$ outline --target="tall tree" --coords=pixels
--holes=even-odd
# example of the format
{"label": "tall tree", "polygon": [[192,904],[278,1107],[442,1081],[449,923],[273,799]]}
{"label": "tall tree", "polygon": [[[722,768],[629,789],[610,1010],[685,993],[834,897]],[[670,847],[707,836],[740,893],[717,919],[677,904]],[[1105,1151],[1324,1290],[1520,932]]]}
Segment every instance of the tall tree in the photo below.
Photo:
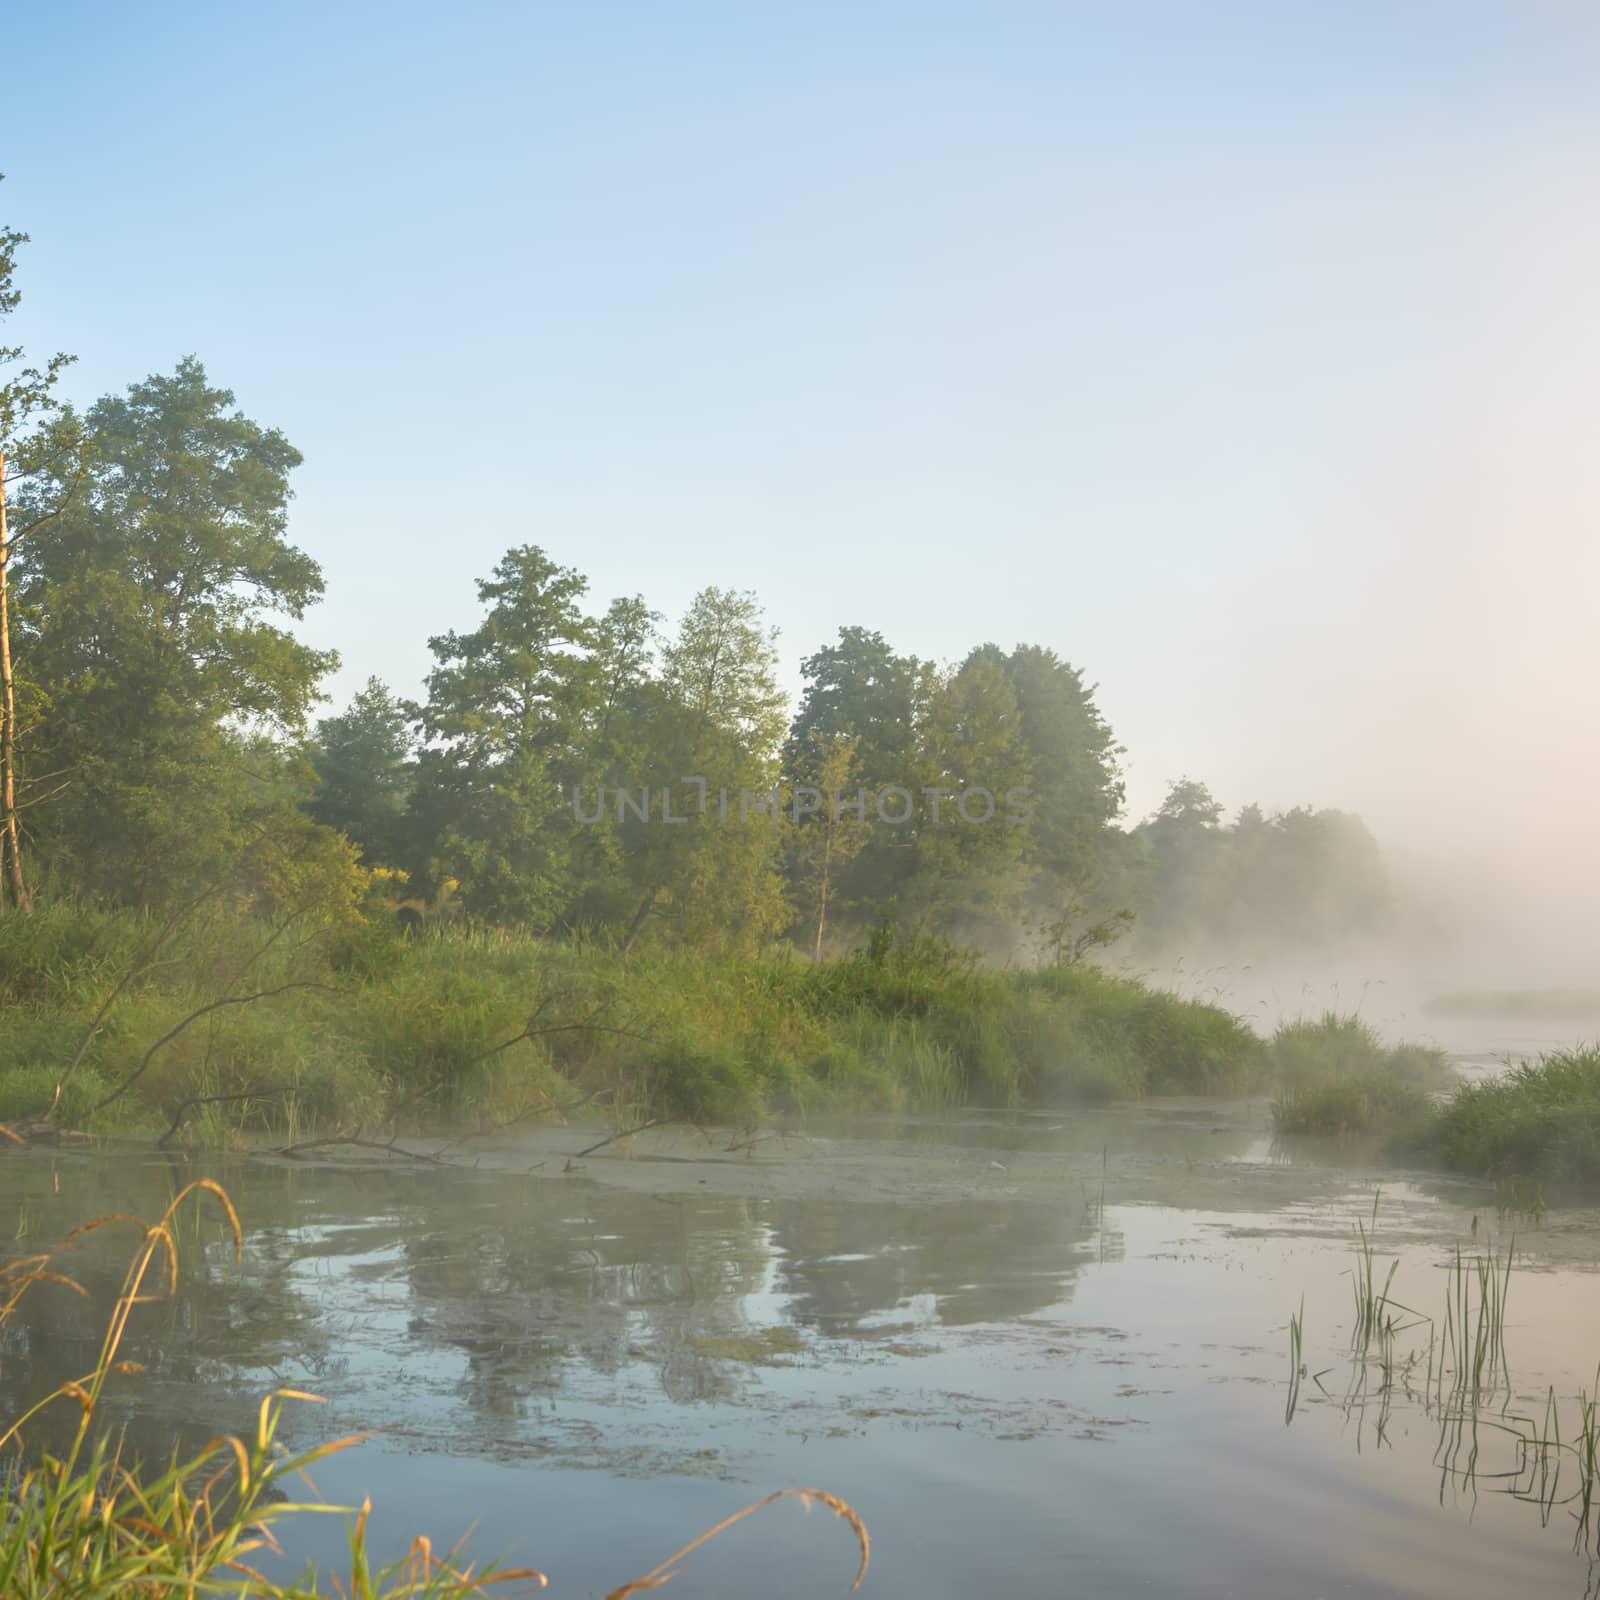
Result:
{"label": "tall tree", "polygon": [[[1013,916],[1020,899],[1033,846],[1031,829],[1010,820],[1005,798],[1008,791],[1030,787],[1031,769],[1017,698],[1000,660],[981,647],[938,685],[922,727],[919,785],[927,797],[914,824],[914,877],[902,897],[915,911],[949,925],[969,926]],[[937,801],[930,790],[944,791]],[[962,801],[969,790],[975,799]]]}
{"label": "tall tree", "polygon": [[600,695],[595,626],[579,606],[587,584],[579,572],[559,567],[536,545],[511,549],[477,590],[486,613],[470,633],[449,632],[428,641],[436,663],[427,680],[427,701],[415,711],[424,742],[419,761],[419,810],[433,832],[436,867],[461,881],[463,903],[475,915],[549,928],[575,895],[572,789],[582,776],[583,735]]}
{"label": "tall tree", "polygon": [[639,901],[636,886],[627,868],[628,828],[616,800],[619,791],[637,783],[643,755],[660,742],[660,730],[673,711],[654,675],[660,617],[638,595],[615,599],[594,626],[595,697],[585,719],[582,737],[582,768],[573,797],[574,815],[582,811],[582,825],[576,842],[574,895],[562,921],[579,940],[593,928],[625,925]]}
{"label": "tall tree", "polygon": [[804,749],[805,765],[798,773],[792,814],[795,819],[790,846],[791,874],[801,910],[806,915],[813,963],[822,961],[830,916],[834,914],[849,867],[868,842],[871,828],[856,756],[858,738],[852,734],[841,733],[808,740]]}
{"label": "tall tree", "polygon": [[[632,949],[652,919],[670,921],[675,940],[686,945],[749,944],[780,929],[789,917],[779,869],[782,817],[746,810],[743,794],[769,794],[779,781],[779,746],[785,726],[784,700],[776,680],[775,633],[765,625],[755,595],[710,587],[698,593],[662,654],[662,711],[640,770],[641,786],[675,791],[686,821],[670,824],[659,815],[634,827],[629,851],[640,894],[624,937],[624,949]],[[729,795],[730,817],[722,819],[721,795]]]}
{"label": "tall tree", "polygon": [[895,652],[880,633],[860,626],[841,627],[836,644],[825,645],[801,663],[805,685],[785,751],[786,770],[798,782],[806,783],[832,740],[842,736],[854,738],[854,779],[869,797],[866,835],[843,870],[830,897],[836,904],[863,910],[871,921],[882,906],[908,889],[916,864],[915,829],[883,821],[872,799],[882,790],[897,787],[917,789],[926,774],[922,734],[940,676],[932,663]]}
{"label": "tall tree", "polygon": [[809,742],[846,734],[857,739],[856,757],[865,783],[873,787],[904,782],[906,765],[916,747],[916,729],[926,708],[930,685],[926,665],[913,657],[897,655],[879,633],[855,625],[840,628],[837,644],[824,646],[801,662],[805,688],[790,731],[790,751],[798,751]]}
{"label": "tall tree", "polygon": [[1083,674],[1043,647],[1020,644],[1008,657],[986,647],[1001,664],[1014,693],[1036,804],[1036,815],[1030,827],[1040,871],[1081,884],[1093,876],[1106,849],[1108,832],[1123,809],[1124,789],[1119,759],[1123,752],[1094,701],[1094,686],[1085,684]]}
{"label": "tall tree", "polygon": [[171,374],[154,376],[92,406],[85,419],[90,455],[81,490],[62,510],[65,464],[46,464],[19,498],[28,514],[56,516],[48,539],[31,540],[20,549],[18,597],[32,683],[44,707],[34,742],[44,766],[64,774],[64,790],[40,811],[36,833],[50,859],[88,892],[144,903],[211,873],[260,812],[283,802],[278,775],[300,737],[320,678],[336,659],[297,640],[274,617],[300,618],[323,591],[319,567],[285,538],[290,473],[302,458],[281,434],[240,414],[230,392],[211,386],[199,361],[188,357]]}

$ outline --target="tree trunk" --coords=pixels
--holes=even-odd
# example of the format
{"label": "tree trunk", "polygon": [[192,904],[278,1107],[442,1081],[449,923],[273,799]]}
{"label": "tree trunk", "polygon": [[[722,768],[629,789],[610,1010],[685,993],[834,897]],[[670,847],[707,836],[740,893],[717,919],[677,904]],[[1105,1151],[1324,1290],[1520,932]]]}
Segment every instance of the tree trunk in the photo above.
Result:
{"label": "tree trunk", "polygon": [[833,835],[831,824],[824,845],[818,889],[818,916],[813,953],[813,963],[818,966],[822,961],[822,952],[828,909],[831,898]]}
{"label": "tree trunk", "polygon": [[625,957],[630,953],[653,907],[659,891],[658,886],[651,886],[632,921],[622,947],[622,953]]}
{"label": "tree trunk", "polygon": [[0,905],[8,888],[14,909],[27,912],[32,907],[22,867],[16,797],[16,713],[11,654],[8,570],[10,551],[4,496],[4,453],[0,450],[0,856],[4,857],[4,886],[0,888]]}

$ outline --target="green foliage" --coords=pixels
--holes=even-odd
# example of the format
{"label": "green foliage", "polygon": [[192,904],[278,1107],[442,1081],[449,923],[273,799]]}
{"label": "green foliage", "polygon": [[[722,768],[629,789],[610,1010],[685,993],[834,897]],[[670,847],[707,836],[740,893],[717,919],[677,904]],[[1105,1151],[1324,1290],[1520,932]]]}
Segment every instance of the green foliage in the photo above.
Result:
{"label": "green foliage", "polygon": [[32,819],[47,871],[80,892],[151,905],[217,879],[269,816],[293,812],[305,784],[283,739],[296,736],[333,655],[312,650],[272,620],[275,614],[298,619],[323,590],[320,570],[285,539],[288,475],[301,458],[281,434],[244,418],[193,358],[93,406],[86,415],[88,475],[73,495],[71,459],[42,468],[18,497],[24,516],[58,515],[20,547],[15,562],[21,626],[16,655],[25,694],[30,771],[57,776],[57,789]]}
{"label": "green foliage", "polygon": [[404,708],[379,679],[371,677],[343,714],[319,720],[310,754],[317,785],[306,806],[311,818],[357,842],[367,864],[397,866],[410,857],[408,818],[414,788],[413,767],[414,744]]}
{"label": "green foliage", "polygon": [[[855,735],[839,733],[818,736],[807,742],[790,763],[797,782],[793,807],[796,820],[790,836],[788,869],[800,918],[801,937],[816,961],[822,960],[831,916],[838,917],[850,868],[871,837],[871,823],[847,808],[859,802],[862,791],[857,753],[860,740]],[[801,806],[802,797],[812,809]]]}
{"label": "green foliage", "polygon": [[1355,1076],[1308,1080],[1282,1092],[1273,1105],[1274,1125],[1280,1133],[1344,1135],[1390,1129],[1424,1115],[1430,1102],[1426,1092],[1402,1075],[1381,1069]]}
{"label": "green foliage", "polygon": [[[283,921],[216,899],[173,928],[155,913],[57,905],[0,925],[0,1120],[42,1112],[80,1048],[83,1060],[65,1079],[61,1109],[67,1124],[165,1129],[176,1115],[182,1138],[493,1124],[592,1099],[618,1113],[744,1124],[768,1113],[1039,1103],[1149,1094],[1249,1090],[1262,1080],[1264,1049],[1247,1027],[1226,1013],[1087,968],[988,971],[940,936],[887,921],[868,951],[819,966],[794,955],[697,957],[668,951],[621,953],[498,929],[439,925],[406,939],[384,919],[331,918],[313,908]],[[191,1100],[244,1095],[206,1109]]]}
{"label": "green foliage", "polygon": [[416,712],[424,743],[418,777],[434,875],[457,878],[468,911],[491,920],[549,927],[572,898],[575,821],[569,793],[582,774],[577,755],[580,729],[598,694],[593,625],[578,606],[587,584],[576,571],[559,567],[535,546],[511,549],[477,590],[485,614],[476,629],[464,634],[451,631],[428,641],[436,663],[427,680],[427,700]]}
{"label": "green foliage", "polygon": [[[637,825],[631,833],[628,872],[638,899],[622,937],[625,950],[643,939],[646,946],[749,952],[769,943],[793,921],[781,870],[788,838],[785,819],[758,808],[746,811],[742,795],[768,796],[779,782],[778,747],[784,724],[782,696],[777,684],[775,640],[753,595],[707,587],[696,595],[673,638],[663,647],[658,713],[631,756],[638,782],[656,792],[673,785],[682,822],[665,823],[658,803],[654,821]],[[721,819],[721,795],[729,796],[731,821]]]}
{"label": "green foliage", "polygon": [[1448,1169],[1483,1177],[1591,1186],[1600,1181],[1600,1046],[1546,1054],[1534,1063],[1521,1063],[1503,1076],[1463,1085],[1445,1106],[1437,1108],[1412,1140],[1414,1150]]}
{"label": "green foliage", "polygon": [[1385,1047],[1373,1029],[1356,1016],[1327,1012],[1319,1020],[1302,1019],[1279,1026],[1268,1049],[1278,1092],[1273,1105],[1274,1124],[1280,1133],[1345,1135],[1404,1128],[1427,1115],[1432,1093],[1450,1081],[1453,1073],[1442,1051],[1417,1045]]}

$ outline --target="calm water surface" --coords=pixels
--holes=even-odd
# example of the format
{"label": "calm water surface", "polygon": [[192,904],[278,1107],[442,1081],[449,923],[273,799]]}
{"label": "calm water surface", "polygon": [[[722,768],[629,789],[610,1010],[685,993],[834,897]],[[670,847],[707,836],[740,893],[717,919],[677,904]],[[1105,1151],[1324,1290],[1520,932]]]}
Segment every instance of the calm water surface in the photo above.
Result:
{"label": "calm water surface", "polygon": [[[119,1415],[148,1454],[248,1426],[262,1391],[286,1382],[328,1397],[291,1413],[291,1443],[371,1429],[376,1437],[319,1469],[318,1486],[331,1501],[374,1499],[376,1542],[397,1550],[417,1530],[447,1544],[475,1522],[474,1548],[543,1567],[556,1594],[597,1594],[643,1573],[708,1523],[771,1488],[806,1483],[838,1492],[862,1511],[875,1540],[865,1594],[1054,1596],[1580,1596],[1600,1592],[1594,1538],[1521,1464],[1512,1432],[1481,1427],[1474,1477],[1443,1469],[1440,1414],[1423,1374],[1424,1333],[1415,1366],[1391,1380],[1350,1359],[1352,1225],[1379,1200],[1379,1275],[1397,1258],[1395,1296],[1430,1313],[1441,1309],[1452,1252],[1518,1243],[1506,1341],[1513,1386],[1493,1410],[1541,1415],[1551,1386],[1573,1406],[1600,1358],[1600,1218],[1586,1209],[1501,1217],[1484,1189],[1364,1166],[1350,1151],[1274,1146],[1263,1106],[1171,1103],[1049,1117],[931,1119],[767,1140],[747,1150],[668,1131],[568,1166],[566,1154],[593,1140],[572,1129],[450,1149],[443,1164],[35,1152],[0,1159],[0,1226],[21,1252],[105,1211],[159,1212],[173,1188],[202,1172],[225,1182],[248,1230],[242,1268],[207,1222],[201,1259],[174,1300],[143,1312],[133,1342],[149,1373],[120,1381]],[[785,1504],[705,1547],[673,1587],[687,1594],[843,1594],[855,1561],[844,1525]],[[79,1252],[89,1302],[45,1287],[0,1336],[0,1379],[8,1409],[90,1367],[127,1245],[97,1234]],[[1287,1425],[1288,1319],[1304,1297],[1308,1377]],[[333,1561],[342,1545],[334,1521],[307,1524],[298,1554]]]}

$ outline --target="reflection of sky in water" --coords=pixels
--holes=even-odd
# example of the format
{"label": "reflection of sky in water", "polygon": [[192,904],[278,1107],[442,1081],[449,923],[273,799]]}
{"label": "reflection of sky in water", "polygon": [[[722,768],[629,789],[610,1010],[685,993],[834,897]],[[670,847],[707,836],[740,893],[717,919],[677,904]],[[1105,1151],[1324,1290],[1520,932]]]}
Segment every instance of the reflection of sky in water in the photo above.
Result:
{"label": "reflection of sky in water", "polygon": [[[886,1594],[1309,1595],[1583,1593],[1588,1567],[1570,1550],[1571,1525],[1489,1488],[1505,1436],[1488,1445],[1476,1502],[1435,1470],[1436,1426],[1417,1397],[1394,1396],[1379,1439],[1375,1403],[1347,1407],[1350,1236],[1380,1174],[1346,1168],[1328,1151],[1299,1164],[1272,1143],[1256,1108],[1168,1104],[1070,1117],[876,1127],[868,1140],[819,1141],[813,1160],[886,1160],[903,1150],[990,1188],[927,1193],[915,1205],[851,1194],[720,1194],[675,1171],[659,1192],[508,1171],[358,1169],[231,1162],[219,1169],[251,1232],[242,1273],[214,1245],[173,1302],[143,1314],[134,1353],[152,1368],[121,1391],[140,1448],[244,1426],[259,1390],[276,1380],[306,1385],[331,1403],[293,1415],[295,1442],[370,1427],[380,1439],[324,1464],[317,1483],[332,1498],[374,1496],[379,1537],[423,1529],[447,1541],[476,1519],[483,1548],[545,1565],[574,1593],[631,1578],[742,1500],[784,1483],[817,1482],[858,1503],[877,1539],[870,1591]],[[1593,1215],[1565,1212],[1522,1234],[1507,1334],[1518,1410],[1591,1382],[1600,1346],[1600,1277]],[[109,1208],[154,1212],[196,1165],[99,1156],[6,1164],[0,1195],[32,1229],[21,1250]],[[697,1557],[694,1592],[830,1593],[851,1571],[844,1529],[785,1507]],[[1399,1251],[1396,1297],[1437,1312],[1454,1243],[1509,1238],[1478,1189],[1385,1177],[1379,1251]],[[8,1405],[82,1369],[118,1276],[120,1253],[89,1240],[81,1263],[96,1303],[44,1292],[0,1338]],[[1331,1392],[1306,1383],[1292,1428],[1283,1426],[1288,1318],[1304,1297],[1307,1360]],[[335,1555],[335,1530],[313,1527],[306,1550]]]}

